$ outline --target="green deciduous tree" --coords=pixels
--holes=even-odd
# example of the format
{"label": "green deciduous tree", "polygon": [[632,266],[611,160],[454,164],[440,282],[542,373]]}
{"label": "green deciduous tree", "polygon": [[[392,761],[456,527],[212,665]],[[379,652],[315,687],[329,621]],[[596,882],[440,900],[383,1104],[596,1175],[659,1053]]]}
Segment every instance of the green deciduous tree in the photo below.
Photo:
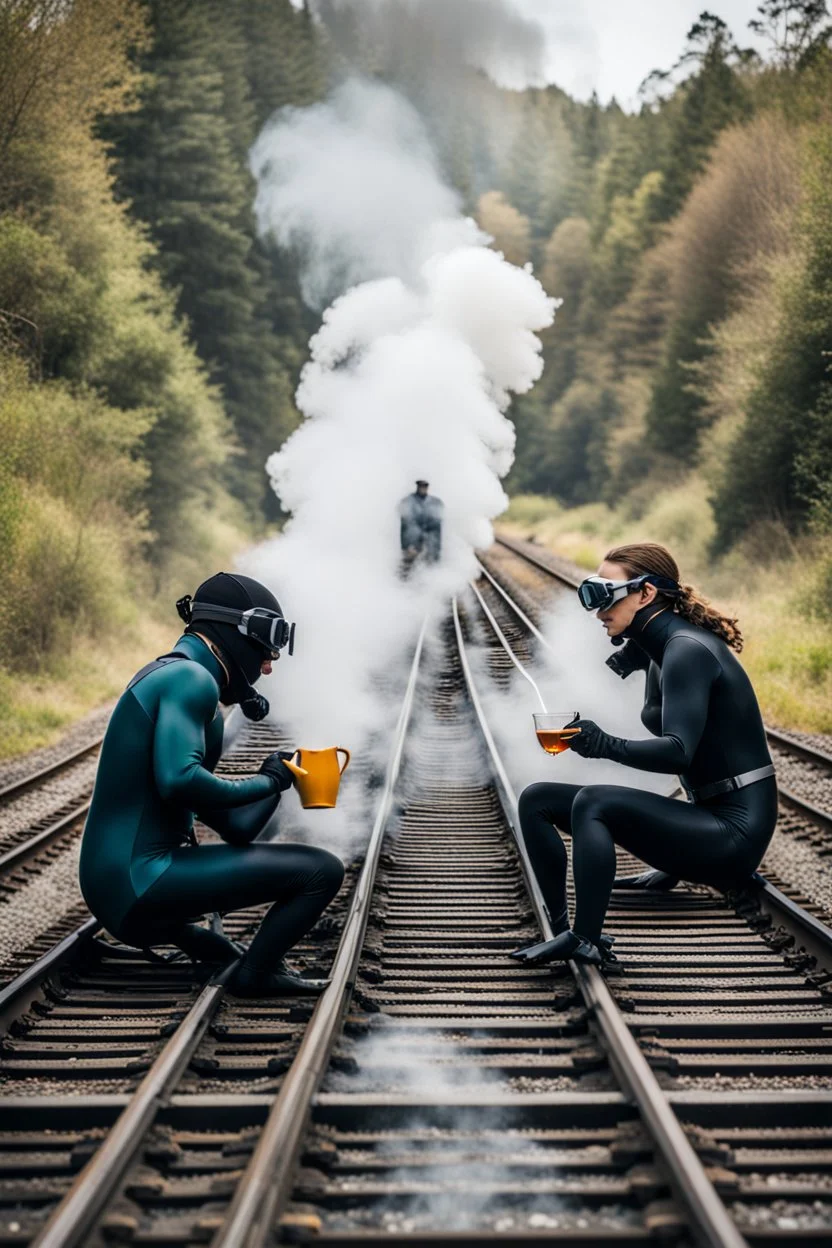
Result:
{"label": "green deciduous tree", "polygon": [[829,346],[832,341],[832,134],[821,126],[806,140],[803,152],[803,200],[798,219],[798,249],[774,291],[778,306],[778,323],[759,382],[748,401],[746,419],[729,452],[723,483],[716,493],[717,541],[723,549],[739,538],[755,520],[773,516],[796,528],[824,506],[832,476],[832,465],[825,454],[829,444],[828,418],[832,409]]}
{"label": "green deciduous tree", "polygon": [[749,22],[749,28],[758,35],[767,39],[777,64],[782,68],[789,70],[805,68],[829,43],[832,38],[832,24],[827,0],[765,0],[758,7],[759,17]]}
{"label": "green deciduous tree", "polygon": [[647,428],[656,447],[690,464],[696,459],[702,430],[714,417],[694,383],[694,375],[710,350],[710,331],[729,311],[742,290],[741,276],[751,259],[775,253],[781,244],[783,215],[796,200],[797,183],[790,141],[776,122],[763,116],[749,127],[726,131],[717,147],[708,171],[693,190],[670,231],[673,240],[672,311],[662,361],[655,376]]}

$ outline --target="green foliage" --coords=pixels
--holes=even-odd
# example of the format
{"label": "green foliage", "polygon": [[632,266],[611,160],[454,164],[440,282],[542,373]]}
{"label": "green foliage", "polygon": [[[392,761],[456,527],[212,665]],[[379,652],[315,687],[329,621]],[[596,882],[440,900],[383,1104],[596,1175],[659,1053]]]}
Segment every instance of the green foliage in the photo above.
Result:
{"label": "green foliage", "polygon": [[245,66],[251,99],[255,110],[258,129],[279,109],[288,105],[302,106],[310,104],[321,98],[327,85],[329,70],[326,47],[316,31],[308,7],[298,12],[289,0],[238,0],[236,7],[240,28],[245,40]]}
{"label": "green foliage", "polygon": [[[9,671],[38,671],[64,648],[116,633],[150,590],[163,582],[181,546],[213,561],[213,543],[204,539],[206,509],[230,516],[234,511],[217,478],[231,449],[225,414],[175,313],[174,300],[151,270],[152,248],[115,199],[105,149],[93,132],[93,115],[123,105],[136,80],[130,57],[144,42],[134,5],[105,2],[95,8],[83,2],[50,10],[46,4],[22,6],[43,28],[13,31],[31,92],[23,99],[0,88],[0,122],[10,102],[24,105],[1,158],[10,174],[0,208],[0,526],[8,580],[0,614],[0,666]],[[39,92],[39,72],[55,74],[55,92],[68,111],[55,111],[52,95]],[[9,22],[9,7],[0,2],[0,21]],[[85,83],[79,67],[91,57]]]}
{"label": "green foliage", "polygon": [[100,304],[95,282],[71,263],[60,243],[18,216],[0,216],[0,307],[7,340],[28,351],[35,367],[48,376],[78,373],[100,327]]}
{"label": "green foliage", "polygon": [[[521,468],[516,469],[510,481],[511,488],[525,492],[550,493],[566,504],[577,505],[599,497],[602,493],[607,473],[605,446],[610,426],[616,415],[616,402],[612,390],[597,383],[578,378],[545,415],[537,412],[536,429],[537,454],[533,466],[525,460]],[[525,412],[535,411],[526,406]]]}
{"label": "green foliage", "polygon": [[531,249],[530,240],[529,222],[505,197],[501,192],[492,191],[480,197],[477,207],[477,219],[479,224],[493,239],[494,245],[510,263],[521,266],[528,261]]}
{"label": "green foliage", "polygon": [[[832,534],[832,384],[824,384],[821,389],[817,403],[807,415],[805,434],[795,461],[796,488],[799,496],[808,509],[812,530],[827,535]],[[832,603],[832,592],[828,601]]]}
{"label": "green foliage", "polygon": [[285,103],[309,103],[323,87],[321,53],[307,12],[297,13],[288,0],[269,5],[256,0],[232,7],[215,0],[197,6],[190,0],[150,0],[147,6],[154,40],[141,62],[145,77],[136,108],[108,123],[105,132],[116,158],[119,192],[131,203],[131,212],[147,226],[157,249],[153,261],[165,285],[176,292],[176,310],[188,321],[197,349],[224,401],[238,444],[224,470],[224,478],[256,524],[274,504],[264,470],[265,460],[296,425],[291,376],[299,366],[304,320],[284,262],[267,254],[257,242],[252,207],[255,187],[245,161],[260,120]]}
{"label": "green foliage", "polygon": [[136,81],[125,54],[130,48],[141,48],[147,34],[139,0],[0,0],[0,180],[6,202],[22,190],[15,175],[15,155],[29,143],[42,141],[54,127],[65,129],[68,123],[83,128],[90,125],[95,117],[124,105]]}
{"label": "green foliage", "polygon": [[829,20],[829,10],[826,0],[764,0],[758,7],[759,17],[749,22],[749,26],[755,33],[768,39],[779,67],[789,70],[801,70],[811,65],[826,49],[832,36],[832,24]]}
{"label": "green foliage", "polygon": [[37,664],[41,657],[70,642],[74,633],[104,628],[119,594],[128,590],[127,567],[137,556],[145,537],[138,502],[147,473],[136,453],[144,430],[141,421],[130,425],[92,390],[72,388],[64,382],[32,383],[20,358],[0,353],[0,530],[3,542],[6,583],[0,611],[0,660],[8,666]]}
{"label": "green foliage", "polygon": [[[510,480],[511,489],[550,493],[563,504],[619,499],[638,516],[669,479],[683,482],[686,472],[713,500],[702,540],[723,551],[748,540],[766,558],[766,532],[832,531],[832,277],[832,155],[832,57],[828,6],[811,0],[762,0],[755,31],[769,36],[771,51],[766,61],[741,48],[721,18],[704,12],[690,30],[685,50],[670,72],[653,74],[641,113],[628,117],[614,105],[558,103],[559,115],[568,132],[572,152],[564,162],[566,181],[548,217],[538,189],[520,186],[511,162],[499,166],[492,187],[527,217],[536,267],[550,293],[564,298],[554,327],[543,335],[546,369],[533,394],[514,404],[518,455]],[[529,94],[511,105],[524,116],[523,139],[540,123],[539,102]],[[516,165],[531,174],[531,155]]]}
{"label": "green foliage", "polygon": [[754,521],[776,516],[794,528],[823,516],[832,478],[829,420],[832,404],[828,351],[832,327],[832,133],[821,127],[806,140],[803,151],[803,200],[797,222],[797,245],[792,264],[773,291],[778,307],[778,325],[756,388],[749,397],[745,422],[731,447],[722,484],[715,494],[719,546],[724,549],[736,541]]}
{"label": "green foliage", "polygon": [[678,65],[697,64],[697,71],[679,87],[669,106],[670,122],[664,173],[662,215],[667,220],[678,211],[705,165],[716,138],[723,129],[750,116],[752,106],[746,88],[737,70],[738,50],[724,22],[704,12],[688,33],[688,45]]}
{"label": "green foliage", "polygon": [[663,174],[655,170],[646,174],[631,195],[616,195],[611,202],[608,225],[593,255],[593,295],[606,307],[617,305],[626,295],[632,285],[639,259],[654,240],[663,196]]}

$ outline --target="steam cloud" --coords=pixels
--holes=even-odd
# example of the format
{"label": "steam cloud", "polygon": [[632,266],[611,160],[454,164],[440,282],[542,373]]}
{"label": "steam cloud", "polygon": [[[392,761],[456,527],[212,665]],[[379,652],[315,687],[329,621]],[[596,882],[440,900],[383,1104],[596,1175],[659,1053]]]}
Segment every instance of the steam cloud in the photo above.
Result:
{"label": "steam cloud", "polygon": [[[268,692],[280,718],[310,749],[338,743],[358,751],[384,732],[397,703],[388,690],[427,609],[442,609],[475,571],[473,549],[491,544],[491,521],[507,503],[500,481],[513,459],[514,430],[504,413],[511,394],[529,391],[543,369],[536,332],[553,321],[555,306],[530,271],[516,268],[486,246],[487,239],[459,213],[455,194],[441,183],[420,120],[410,105],[389,88],[354,79],[338,89],[327,103],[281,114],[260,136],[250,158],[258,181],[257,212],[262,231],[297,249],[304,259],[304,286],[311,299],[358,281],[326,310],[298,388],[297,403],[307,419],[266,465],[274,487],[291,518],[281,538],[252,552],[245,569],[270,584],[298,624],[297,655],[281,665]],[[445,504],[442,562],[403,583],[398,579],[399,545],[397,504],[421,475]]]}
{"label": "steam cloud", "polygon": [[407,74],[405,63],[429,68],[429,75],[450,76],[465,68],[483,71],[499,85],[516,89],[545,84],[544,62],[546,47],[545,30],[537,17],[507,0],[380,0],[313,0],[313,9],[342,55],[354,66],[361,64],[367,47],[372,47],[374,60],[388,78],[399,79]]}
{"label": "steam cloud", "polygon": [[417,281],[420,268],[431,252],[434,232],[443,230],[445,246],[481,241],[474,224],[461,218],[458,195],[441,182],[427,136],[416,112],[392,90],[354,78],[337,90],[328,102],[301,109],[287,110],[265,128],[251,151],[251,165],[259,185],[254,207],[261,233],[270,234],[281,247],[294,249],[302,258],[301,287],[306,302],[318,309],[357,282],[397,275],[409,284]]}

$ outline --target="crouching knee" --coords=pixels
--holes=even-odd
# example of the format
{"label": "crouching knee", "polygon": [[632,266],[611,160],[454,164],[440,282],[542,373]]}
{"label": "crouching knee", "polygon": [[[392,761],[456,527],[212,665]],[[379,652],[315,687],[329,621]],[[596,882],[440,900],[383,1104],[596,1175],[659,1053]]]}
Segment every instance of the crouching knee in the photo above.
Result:
{"label": "crouching knee", "polygon": [[538,814],[547,811],[551,804],[552,784],[543,782],[538,782],[527,786],[521,793],[518,804],[519,818],[529,820]]}
{"label": "crouching knee", "polygon": [[345,870],[344,865],[338,857],[328,851],[321,849],[317,849],[315,867],[320,891],[327,894],[330,899],[336,895],[343,882]]}
{"label": "crouching knee", "polygon": [[617,793],[616,787],[607,785],[590,785],[582,788],[574,799],[572,811],[573,833],[580,830],[581,826],[586,824],[594,819],[603,819],[605,815],[609,813]]}

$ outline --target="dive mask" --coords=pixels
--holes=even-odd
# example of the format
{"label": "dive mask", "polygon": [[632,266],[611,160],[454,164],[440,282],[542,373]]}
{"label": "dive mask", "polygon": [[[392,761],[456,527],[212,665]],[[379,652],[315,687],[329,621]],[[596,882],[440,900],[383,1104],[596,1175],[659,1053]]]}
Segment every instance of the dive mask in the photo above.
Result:
{"label": "dive mask", "polygon": [[654,585],[660,593],[673,597],[678,596],[681,588],[676,581],[656,574],[649,573],[624,581],[614,581],[595,575],[586,578],[578,587],[577,592],[582,606],[588,611],[594,611],[606,609],[647,583]]}
{"label": "dive mask", "polygon": [[255,607],[243,610],[193,600],[189,594],[177,601],[176,607],[181,619],[187,624],[197,623],[201,620],[233,625],[243,636],[260,645],[262,649],[276,658],[284,647],[288,646],[288,654],[293,655],[295,624],[287,621],[282,615],[267,608]]}

